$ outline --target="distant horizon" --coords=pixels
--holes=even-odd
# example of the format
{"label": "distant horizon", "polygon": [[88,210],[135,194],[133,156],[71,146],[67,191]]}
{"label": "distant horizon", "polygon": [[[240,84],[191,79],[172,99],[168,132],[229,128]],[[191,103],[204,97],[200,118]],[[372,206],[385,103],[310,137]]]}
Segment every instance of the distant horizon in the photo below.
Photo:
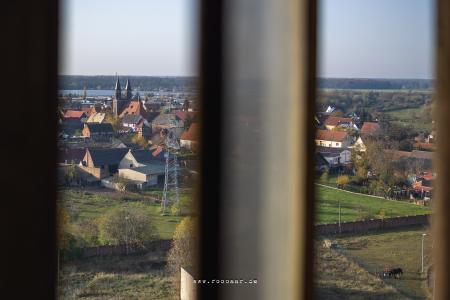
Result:
{"label": "distant horizon", "polygon": [[[436,78],[424,78],[416,77],[418,78],[388,77],[340,77],[322,76],[320,77],[316,77],[316,79],[345,79],[349,80],[353,79],[360,80],[360,79],[365,80],[427,80],[432,81]],[[182,77],[201,77],[198,75],[153,75],[125,74],[123,75],[117,74],[119,78],[134,77],[163,77],[167,78]],[[109,75],[110,74],[94,74],[96,75],[88,74],[58,74],[58,76],[76,76],[95,77],[102,76],[107,77],[105,76],[117,77],[116,74]]]}

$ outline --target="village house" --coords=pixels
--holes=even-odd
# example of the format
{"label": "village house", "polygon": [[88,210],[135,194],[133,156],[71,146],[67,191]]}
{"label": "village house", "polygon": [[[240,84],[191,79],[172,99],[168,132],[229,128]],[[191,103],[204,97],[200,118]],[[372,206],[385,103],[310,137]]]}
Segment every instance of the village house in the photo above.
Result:
{"label": "village house", "polygon": [[67,122],[71,122],[69,121],[76,122],[80,122],[87,118],[87,113],[83,111],[79,110],[67,110],[64,114],[64,120]]}
{"label": "village house", "polygon": [[323,147],[317,147],[316,152],[320,154],[328,163],[330,168],[347,165],[351,163],[351,152],[349,149],[345,148]]}
{"label": "village house", "polygon": [[62,164],[66,164],[79,165],[82,160],[85,154],[86,150],[83,148],[71,148],[63,147],[58,149],[57,159],[58,163]]}
{"label": "village house", "polygon": [[99,180],[104,178],[109,177],[117,173],[119,168],[119,165],[125,155],[128,153],[129,149],[125,148],[88,148],[80,164],[80,168],[85,172],[90,174]]}
{"label": "village house", "polygon": [[183,128],[184,124],[184,122],[178,119],[175,114],[171,113],[169,114],[161,114],[154,119],[153,120],[151,126],[152,124],[152,132],[158,132],[164,129],[179,128]]}
{"label": "village house", "polygon": [[354,144],[348,147],[355,149],[355,150],[360,152],[364,152],[368,149],[367,148],[363,141],[363,137],[361,136],[359,136],[356,140]]}
{"label": "village house", "polygon": [[152,133],[152,131],[150,125],[147,123],[146,125],[143,121],[142,123],[138,124],[136,130],[137,133],[139,137],[141,137],[147,140],[151,139]]}
{"label": "village house", "polygon": [[144,189],[147,187],[164,183],[165,168],[164,155],[162,151],[138,150],[131,150],[124,156],[119,164],[119,176],[132,181],[136,185],[138,189]]}
{"label": "village house", "polygon": [[119,169],[124,168],[133,168],[140,167],[156,163],[159,163],[164,160],[164,156],[162,152],[157,152],[149,150],[135,149],[129,149],[122,159],[119,164]]}
{"label": "village house", "polygon": [[127,114],[129,115],[125,115],[122,119],[122,125],[125,127],[130,128],[133,132],[137,131],[137,129],[140,125],[144,124],[147,126],[149,125],[147,121],[142,116],[138,114],[137,115],[131,114]]}
{"label": "village house", "polygon": [[177,119],[182,121],[185,122],[190,120],[191,122],[195,122],[196,120],[196,114],[195,112],[183,111],[176,111],[172,112],[174,113]]}
{"label": "village house", "polygon": [[154,164],[135,168],[127,168],[119,169],[119,176],[128,180],[133,184],[140,190],[143,190],[149,187],[160,185],[164,183],[165,170],[165,166],[162,162],[158,164]]}
{"label": "village house", "polygon": [[184,148],[189,150],[194,151],[197,149],[198,142],[199,128],[199,124],[197,123],[192,123],[188,130],[182,133],[180,139],[180,146]]}
{"label": "village house", "polygon": [[364,137],[375,137],[381,134],[381,128],[378,122],[364,122],[362,126],[360,131],[360,135]]}
{"label": "village house", "polygon": [[342,148],[346,148],[350,146],[352,141],[350,136],[344,131],[324,130],[320,130],[320,129],[316,131],[316,136],[315,141],[317,146],[328,147]]}
{"label": "village house", "polygon": [[358,130],[357,126],[354,123],[352,118],[341,117],[329,116],[324,122],[325,127],[329,130],[333,130],[338,127],[339,127]]}
{"label": "village house", "polygon": [[91,113],[86,122],[89,123],[103,123],[105,120],[106,115],[105,113],[97,112],[93,112],[95,113]]}
{"label": "village house", "polygon": [[112,125],[109,123],[85,123],[84,126],[82,133],[84,137],[87,137],[93,140],[98,141],[111,141],[114,135],[114,131]]}

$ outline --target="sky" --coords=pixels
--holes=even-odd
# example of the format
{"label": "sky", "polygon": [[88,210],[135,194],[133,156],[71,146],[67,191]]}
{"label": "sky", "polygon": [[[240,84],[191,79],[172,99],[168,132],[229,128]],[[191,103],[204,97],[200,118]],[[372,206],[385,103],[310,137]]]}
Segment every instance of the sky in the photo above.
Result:
{"label": "sky", "polygon": [[[196,74],[197,32],[197,0],[62,0],[61,23],[61,42],[60,73],[74,75],[126,75],[183,76]],[[434,0],[319,0],[318,73],[320,77],[367,78],[433,78],[434,44]]]}
{"label": "sky", "polygon": [[369,78],[434,78],[434,52],[435,16],[433,0],[320,0],[319,12],[318,61],[318,73],[320,77]]}
{"label": "sky", "polygon": [[114,75],[117,71],[118,75],[187,76],[196,74],[196,37],[197,11],[196,0],[62,0],[62,7],[60,17],[60,23],[62,27],[60,31],[60,74],[75,75]]}

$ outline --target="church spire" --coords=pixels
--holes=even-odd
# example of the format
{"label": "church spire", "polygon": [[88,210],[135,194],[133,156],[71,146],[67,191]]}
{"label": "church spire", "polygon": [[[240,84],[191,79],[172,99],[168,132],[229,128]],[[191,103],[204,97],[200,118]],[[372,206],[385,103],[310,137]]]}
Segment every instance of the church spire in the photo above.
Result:
{"label": "church spire", "polygon": [[127,78],[125,90],[125,98],[128,100],[132,99],[132,90],[131,85],[129,79],[130,78]]}
{"label": "church spire", "polygon": [[119,77],[116,73],[115,93],[115,98],[117,99],[121,99],[121,88],[119,78]]}

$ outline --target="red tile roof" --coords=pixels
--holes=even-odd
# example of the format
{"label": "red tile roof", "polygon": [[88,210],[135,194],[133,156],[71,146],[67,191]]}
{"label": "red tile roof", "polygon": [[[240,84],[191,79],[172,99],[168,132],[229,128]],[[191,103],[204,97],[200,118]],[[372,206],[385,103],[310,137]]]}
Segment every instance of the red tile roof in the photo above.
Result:
{"label": "red tile roof", "polygon": [[381,128],[379,124],[380,123],[374,122],[364,122],[364,123],[360,130],[361,134],[374,134],[378,132]]}
{"label": "red tile roof", "polygon": [[76,118],[80,119],[87,116],[85,112],[83,111],[71,110],[67,110],[64,115],[64,118]]}
{"label": "red tile roof", "polygon": [[348,134],[344,131],[324,130],[317,130],[316,133],[316,139],[318,140],[333,141],[337,142],[341,142],[348,138]]}
{"label": "red tile roof", "polygon": [[128,114],[133,115],[140,115],[142,114],[144,110],[142,109],[141,111],[141,102],[136,100],[133,100],[132,102],[131,100],[127,107],[123,110],[119,117],[121,117],[121,118]]}
{"label": "red tile roof", "polygon": [[185,121],[188,117],[188,116],[192,119],[194,119],[196,114],[195,112],[179,111],[174,111],[175,114],[180,120]]}
{"label": "red tile roof", "polygon": [[432,160],[433,156],[433,152],[423,151],[414,150],[411,152],[406,151],[390,150],[386,150],[386,152],[391,153],[392,153],[395,159],[404,158],[410,158],[421,159]]}
{"label": "red tile roof", "polygon": [[197,123],[192,123],[188,130],[182,133],[180,140],[183,140],[196,141],[198,137],[199,128],[199,124]]}
{"label": "red tile roof", "polygon": [[155,157],[159,155],[163,150],[164,149],[160,146],[158,146],[155,151],[152,152],[152,156]]}
{"label": "red tile roof", "polygon": [[327,118],[324,123],[325,125],[336,126],[342,123],[349,123],[354,121],[350,118],[340,117],[338,117],[331,116]]}

